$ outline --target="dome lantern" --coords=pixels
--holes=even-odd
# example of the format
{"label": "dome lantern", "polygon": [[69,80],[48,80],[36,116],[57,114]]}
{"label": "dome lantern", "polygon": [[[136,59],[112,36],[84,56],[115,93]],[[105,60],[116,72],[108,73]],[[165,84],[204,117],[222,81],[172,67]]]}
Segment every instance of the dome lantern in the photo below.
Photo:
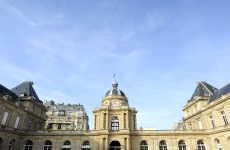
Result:
{"label": "dome lantern", "polygon": [[116,79],[112,84],[113,89],[108,91],[105,95],[106,96],[113,96],[111,95],[124,96],[125,97],[124,91],[123,93],[122,91],[118,89],[118,82],[117,84]]}

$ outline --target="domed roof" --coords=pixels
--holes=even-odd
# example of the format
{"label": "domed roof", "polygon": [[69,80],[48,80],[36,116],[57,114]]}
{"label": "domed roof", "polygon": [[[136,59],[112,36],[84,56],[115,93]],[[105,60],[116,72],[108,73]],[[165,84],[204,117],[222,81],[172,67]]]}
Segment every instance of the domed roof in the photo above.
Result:
{"label": "domed roof", "polygon": [[106,96],[117,95],[126,97],[125,96],[124,92],[122,92],[122,91],[118,89],[118,83],[115,81],[112,83],[113,89],[108,91],[105,95]]}

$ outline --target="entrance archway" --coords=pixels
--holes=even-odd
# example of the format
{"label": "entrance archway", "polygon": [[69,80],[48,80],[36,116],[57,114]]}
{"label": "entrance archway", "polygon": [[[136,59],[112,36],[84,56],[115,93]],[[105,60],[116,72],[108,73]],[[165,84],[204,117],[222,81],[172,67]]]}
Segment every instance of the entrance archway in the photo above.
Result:
{"label": "entrance archway", "polygon": [[110,143],[109,150],[121,150],[121,146],[119,142],[117,141],[113,141]]}

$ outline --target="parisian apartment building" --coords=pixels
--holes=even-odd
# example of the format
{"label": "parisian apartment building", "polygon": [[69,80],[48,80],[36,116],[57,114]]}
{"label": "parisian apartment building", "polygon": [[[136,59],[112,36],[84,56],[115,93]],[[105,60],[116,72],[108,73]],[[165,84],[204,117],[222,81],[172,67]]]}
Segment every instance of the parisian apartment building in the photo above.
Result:
{"label": "parisian apartment building", "polygon": [[45,125],[45,129],[50,130],[87,130],[89,129],[88,118],[87,114],[83,105],[79,104],[68,104],[60,103],[54,104],[56,103],[52,100],[48,101],[46,100],[44,100],[43,104],[47,109],[46,116],[47,114],[47,119]]}

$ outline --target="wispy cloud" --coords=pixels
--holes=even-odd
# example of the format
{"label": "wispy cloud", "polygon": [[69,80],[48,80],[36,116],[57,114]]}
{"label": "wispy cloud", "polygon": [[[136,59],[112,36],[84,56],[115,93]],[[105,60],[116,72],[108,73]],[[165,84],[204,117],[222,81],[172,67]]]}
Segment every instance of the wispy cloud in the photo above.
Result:
{"label": "wispy cloud", "polygon": [[60,13],[55,14],[57,15],[52,16],[48,15],[51,16],[48,18],[44,17],[40,17],[42,16],[41,12],[38,14],[36,14],[36,18],[35,20],[34,16],[32,20],[29,16],[28,18],[29,14],[24,13],[22,10],[22,9],[14,7],[14,6],[9,3],[11,2],[5,2],[0,4],[0,7],[4,9],[4,10],[12,15],[17,18],[29,25],[37,27],[38,26],[42,26],[46,24],[53,24],[57,23],[57,19],[60,20],[58,19],[63,19],[64,17],[64,15]]}
{"label": "wispy cloud", "polygon": [[163,15],[158,13],[151,13],[147,14],[147,15],[141,28],[143,29],[141,30],[146,30],[148,31],[155,30],[161,26],[166,23],[167,20],[165,19],[167,19],[166,16]]}

